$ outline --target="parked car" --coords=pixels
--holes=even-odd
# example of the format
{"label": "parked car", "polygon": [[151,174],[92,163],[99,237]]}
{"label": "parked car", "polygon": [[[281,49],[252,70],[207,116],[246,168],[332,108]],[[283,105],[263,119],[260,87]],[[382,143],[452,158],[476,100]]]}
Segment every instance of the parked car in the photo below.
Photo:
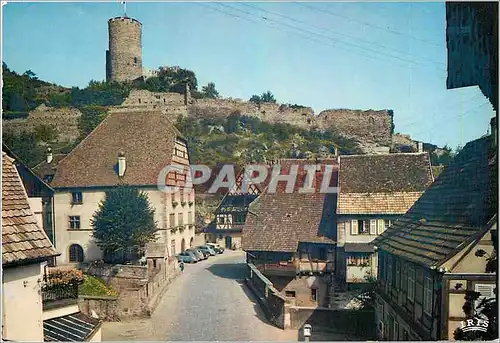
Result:
{"label": "parked car", "polygon": [[220,254],[224,252],[225,248],[215,243],[207,243],[204,245],[206,245],[212,248],[215,252]]}
{"label": "parked car", "polygon": [[216,254],[214,250],[210,247],[206,245],[204,245],[197,248],[202,251],[207,251],[209,252],[211,256],[215,256]]}
{"label": "parked car", "polygon": [[185,255],[186,255],[186,254],[191,256],[197,261],[201,260],[196,256],[197,255],[192,252],[186,251],[182,252],[179,254]]}
{"label": "parked car", "polygon": [[198,259],[199,260],[205,260],[207,258],[200,250],[191,248],[189,249],[187,249],[186,252],[190,252],[194,254]]}
{"label": "parked car", "polygon": [[188,254],[182,253],[177,255],[176,256],[176,257],[179,262],[190,263],[196,263],[197,261],[193,256]]}
{"label": "parked car", "polygon": [[208,259],[211,255],[209,251],[207,250],[202,250],[198,248],[199,251],[203,254],[206,259]]}

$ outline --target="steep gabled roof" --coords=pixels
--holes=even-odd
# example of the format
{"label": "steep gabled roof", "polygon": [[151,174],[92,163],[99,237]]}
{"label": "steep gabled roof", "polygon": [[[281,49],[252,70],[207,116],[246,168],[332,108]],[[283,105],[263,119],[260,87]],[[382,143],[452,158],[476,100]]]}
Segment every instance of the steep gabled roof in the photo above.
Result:
{"label": "steep gabled roof", "polygon": [[[317,161],[288,159],[279,161],[283,175],[288,173],[293,164],[299,165],[299,176],[292,193],[285,193],[285,182],[279,182],[276,193],[270,193],[268,188],[251,204],[243,230],[242,246],[246,251],[270,251],[293,252],[297,250],[299,242],[324,243],[335,243],[336,218],[335,213],[337,194],[331,194],[319,193],[326,165],[333,166],[333,172],[328,184],[336,187],[338,174],[338,165],[336,160],[327,160]],[[304,168],[305,164],[322,164],[321,171],[317,171],[315,176],[314,193],[299,193],[298,191],[304,184]]]}
{"label": "steep gabled roof", "polygon": [[28,202],[27,195],[17,170],[14,164],[14,160],[2,151],[2,266],[40,261],[50,257],[59,255],[48,238],[45,233],[39,226],[31,210]]}
{"label": "steep gabled roof", "polygon": [[450,164],[409,210],[406,214],[375,240],[375,245],[385,251],[428,266],[437,266],[444,262],[475,239],[484,233],[496,212],[498,204],[497,185],[497,162],[496,151],[490,150],[491,137],[485,137],[468,143]]}
{"label": "steep gabled roof", "polygon": [[124,152],[126,160],[126,170],[121,182],[131,185],[156,185],[160,171],[171,162],[176,139],[182,139],[181,134],[164,114],[158,111],[114,111],[109,114],[106,119],[69,154],[59,162],[54,178],[51,184],[54,188],[91,187],[113,186],[119,183],[119,179],[116,170],[118,152]]}
{"label": "steep gabled roof", "polygon": [[341,156],[340,161],[339,183],[340,191],[337,210],[337,214],[404,214],[415,201],[420,197],[423,192],[433,181],[432,171],[429,157],[427,153],[402,153],[400,154],[372,155],[361,155]]}
{"label": "steep gabled roof", "polygon": [[51,162],[49,163],[45,160],[39,163],[39,164],[32,168],[33,170],[41,179],[46,180],[46,182],[50,182],[55,174],[59,163],[65,156],[66,158],[66,154],[53,154],[53,158]]}

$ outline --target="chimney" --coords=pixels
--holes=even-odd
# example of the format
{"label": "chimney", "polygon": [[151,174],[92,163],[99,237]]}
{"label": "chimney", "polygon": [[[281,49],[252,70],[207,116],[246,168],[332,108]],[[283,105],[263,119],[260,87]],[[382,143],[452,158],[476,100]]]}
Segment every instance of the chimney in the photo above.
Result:
{"label": "chimney", "polygon": [[46,161],[49,165],[52,162],[53,158],[52,149],[49,147],[48,146],[46,153]]}
{"label": "chimney", "polygon": [[339,154],[338,153],[338,149],[336,145],[334,145],[333,148],[334,152],[334,156],[338,156]]}
{"label": "chimney", "polygon": [[497,133],[498,135],[497,129],[498,131],[497,124],[497,119],[496,117],[492,117],[490,121],[491,130],[491,134],[493,137],[494,147],[498,146],[497,145]]}
{"label": "chimney", "polygon": [[118,153],[118,173],[119,177],[123,177],[124,173],[125,173],[126,165],[125,155],[122,151]]}
{"label": "chimney", "polygon": [[423,152],[423,142],[417,142],[418,150],[419,153]]}

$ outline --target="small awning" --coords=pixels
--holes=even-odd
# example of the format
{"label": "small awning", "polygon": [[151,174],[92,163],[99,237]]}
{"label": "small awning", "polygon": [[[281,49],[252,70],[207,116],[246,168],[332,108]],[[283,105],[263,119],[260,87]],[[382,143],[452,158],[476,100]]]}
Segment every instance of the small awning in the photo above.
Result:
{"label": "small awning", "polygon": [[357,252],[370,253],[374,252],[374,248],[373,244],[369,243],[345,243],[344,248],[346,253],[347,252]]}
{"label": "small awning", "polygon": [[93,336],[93,335],[101,326],[101,320],[88,316],[80,312],[74,314],[58,317],[43,321],[44,341],[86,341]]}

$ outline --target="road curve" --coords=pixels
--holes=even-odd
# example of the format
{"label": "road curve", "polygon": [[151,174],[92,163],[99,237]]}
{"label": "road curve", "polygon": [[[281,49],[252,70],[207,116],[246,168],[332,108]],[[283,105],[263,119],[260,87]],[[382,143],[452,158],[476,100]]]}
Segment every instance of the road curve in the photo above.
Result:
{"label": "road curve", "polygon": [[187,265],[182,275],[173,282],[165,293],[151,318],[115,323],[103,323],[103,340],[161,340],[184,341],[286,341],[297,340],[297,330],[284,331],[275,327],[266,320],[265,316],[250,291],[242,282],[246,275],[245,257],[243,252],[226,251],[225,253],[193,265]]}

